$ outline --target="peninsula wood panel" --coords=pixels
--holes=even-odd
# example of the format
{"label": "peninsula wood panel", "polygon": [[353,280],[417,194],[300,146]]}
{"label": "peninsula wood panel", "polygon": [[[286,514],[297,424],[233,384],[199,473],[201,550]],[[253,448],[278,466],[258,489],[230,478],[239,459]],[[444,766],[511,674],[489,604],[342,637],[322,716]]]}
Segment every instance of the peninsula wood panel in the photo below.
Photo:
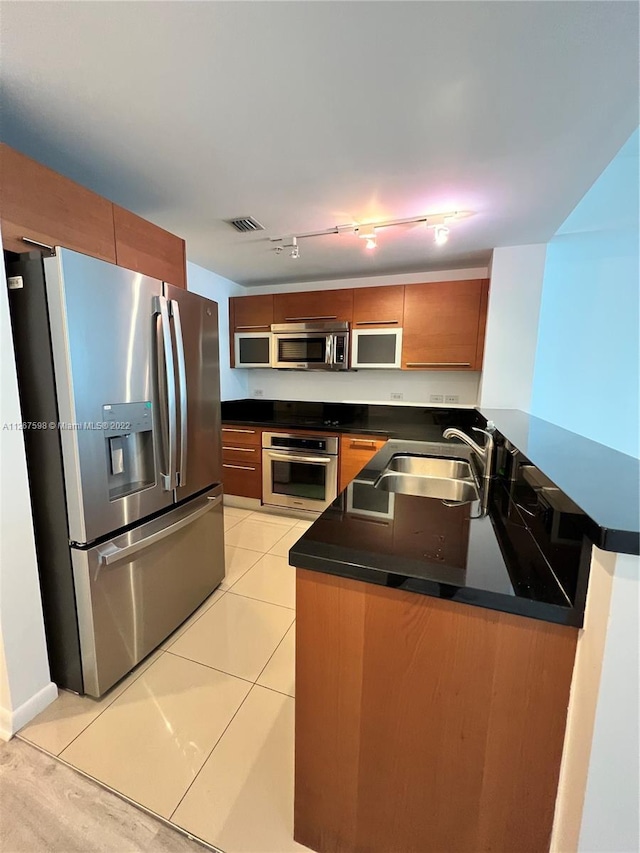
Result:
{"label": "peninsula wood panel", "polygon": [[307,321],[330,322],[331,320],[351,322],[353,314],[353,289],[344,289],[342,290],[327,290],[292,293],[278,293],[274,295],[274,323],[279,324],[289,322],[303,322]]}
{"label": "peninsula wood panel", "polygon": [[373,437],[369,435],[341,434],[340,439],[340,454],[339,491],[343,491],[386,442],[386,438]]}
{"label": "peninsula wood panel", "polygon": [[117,205],[113,205],[113,216],[115,233],[116,263],[121,266],[161,280],[182,288],[186,288],[186,270],[185,241],[175,235]]}
{"label": "peninsula wood panel", "polygon": [[2,241],[5,249],[15,252],[24,252],[34,248],[22,240],[23,236],[50,246],[59,245],[115,264],[116,258],[112,202],[108,200],[5,145],[0,143],[0,187],[2,231]]}
{"label": "peninsula wood panel", "polygon": [[483,353],[479,345],[480,326],[484,336],[484,323],[482,319],[483,298],[488,284],[486,280],[463,280],[425,283],[405,286],[404,307],[402,369],[478,370],[482,367],[477,357]]}
{"label": "peninsula wood panel", "polygon": [[547,853],[549,846],[577,635],[576,629],[309,571],[297,569],[295,839],[320,853],[482,853]]}
{"label": "peninsula wood panel", "polygon": [[404,309],[404,285],[383,286],[359,288],[353,290],[354,297],[353,312],[353,326],[361,328],[392,327],[396,326],[402,329]]}

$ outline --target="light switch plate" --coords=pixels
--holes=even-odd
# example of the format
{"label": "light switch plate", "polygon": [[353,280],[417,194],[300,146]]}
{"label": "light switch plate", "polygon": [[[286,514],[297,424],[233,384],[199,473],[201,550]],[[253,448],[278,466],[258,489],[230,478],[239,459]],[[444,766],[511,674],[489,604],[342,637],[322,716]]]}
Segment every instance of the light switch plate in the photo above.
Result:
{"label": "light switch plate", "polygon": [[445,395],[444,402],[447,404],[458,404],[459,402],[459,396],[457,395]]}
{"label": "light switch plate", "polygon": [[443,395],[439,394],[431,394],[430,397],[430,402],[433,403],[443,403],[444,400]]}

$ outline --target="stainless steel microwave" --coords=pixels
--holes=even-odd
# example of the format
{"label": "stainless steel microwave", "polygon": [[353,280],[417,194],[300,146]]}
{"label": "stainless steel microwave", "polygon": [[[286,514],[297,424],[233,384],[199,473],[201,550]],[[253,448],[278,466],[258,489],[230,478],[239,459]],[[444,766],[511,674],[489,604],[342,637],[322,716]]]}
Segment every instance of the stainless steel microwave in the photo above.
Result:
{"label": "stainless steel microwave", "polygon": [[345,322],[322,323],[318,322],[307,322],[276,325],[271,326],[272,335],[271,348],[271,367],[283,369],[349,370],[349,324]]}
{"label": "stainless steel microwave", "polygon": [[235,367],[254,368],[267,368],[271,366],[271,332],[240,332],[235,334],[234,340],[235,354]]}

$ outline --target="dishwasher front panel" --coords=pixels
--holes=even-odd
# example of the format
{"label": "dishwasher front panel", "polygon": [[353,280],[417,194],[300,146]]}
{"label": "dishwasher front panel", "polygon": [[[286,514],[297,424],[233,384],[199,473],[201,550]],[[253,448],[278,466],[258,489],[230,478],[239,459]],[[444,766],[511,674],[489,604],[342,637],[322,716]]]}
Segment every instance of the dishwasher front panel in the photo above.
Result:
{"label": "dishwasher front panel", "polygon": [[85,693],[99,697],[149,654],[193,612],[220,584],[225,575],[222,487],[218,486],[206,493],[114,539],[87,550],[72,548],[72,556]]}

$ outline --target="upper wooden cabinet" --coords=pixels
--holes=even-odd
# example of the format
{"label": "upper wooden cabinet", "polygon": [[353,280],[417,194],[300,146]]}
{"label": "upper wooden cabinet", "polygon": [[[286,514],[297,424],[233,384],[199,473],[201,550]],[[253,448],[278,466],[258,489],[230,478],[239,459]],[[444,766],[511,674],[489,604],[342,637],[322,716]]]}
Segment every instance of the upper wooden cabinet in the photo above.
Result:
{"label": "upper wooden cabinet", "polygon": [[22,238],[27,238],[49,246],[62,246],[142,273],[184,288],[186,284],[185,241],[128,211],[5,145],[0,144],[0,184],[2,235],[3,248],[15,252],[26,252],[30,247]]}
{"label": "upper wooden cabinet", "polygon": [[333,320],[351,322],[353,317],[353,290],[349,289],[342,290],[327,290],[292,293],[279,293],[274,295],[274,323],[278,324],[282,323],[314,321],[320,322]]}
{"label": "upper wooden cabinet", "polygon": [[116,259],[114,235],[113,207],[111,202],[1,143],[0,148],[0,184],[2,232],[2,241],[5,249],[16,252],[29,251],[29,244],[22,241],[24,237],[51,246],[58,245],[114,263]]}
{"label": "upper wooden cabinet", "polygon": [[353,289],[353,328],[402,327],[404,310],[404,286],[400,285],[386,286],[359,288]]}
{"label": "upper wooden cabinet", "polygon": [[185,241],[175,235],[117,205],[113,205],[113,218],[115,237],[116,263],[121,266],[167,282],[178,287],[186,288],[186,272]]}
{"label": "upper wooden cabinet", "polygon": [[482,365],[488,290],[488,280],[473,280],[435,282],[404,286],[403,350],[402,369],[469,370],[480,370]]}
{"label": "upper wooden cabinet", "polygon": [[239,331],[252,332],[269,331],[273,320],[274,312],[273,305],[274,299],[273,294],[236,297],[230,298],[230,327],[234,332]]}

